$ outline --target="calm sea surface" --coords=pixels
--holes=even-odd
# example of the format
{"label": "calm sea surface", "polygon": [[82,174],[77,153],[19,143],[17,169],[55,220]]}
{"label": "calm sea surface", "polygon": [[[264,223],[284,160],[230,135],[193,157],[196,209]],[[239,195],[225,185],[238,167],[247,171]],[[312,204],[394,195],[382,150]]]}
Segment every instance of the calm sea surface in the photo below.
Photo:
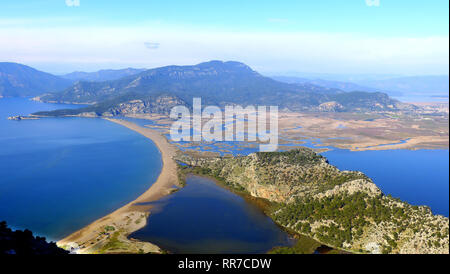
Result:
{"label": "calm sea surface", "polygon": [[346,150],[335,149],[321,154],[329,159],[330,164],[337,166],[340,170],[356,170],[361,171],[371,178],[378,187],[386,194],[390,194],[414,205],[426,205],[430,207],[434,213],[449,217],[449,150],[394,150],[362,151],[354,152]]}
{"label": "calm sea surface", "polygon": [[39,110],[48,110],[60,108],[77,107],[72,105],[63,105],[36,103],[23,98],[0,99],[0,220],[6,220],[10,226],[21,229],[27,228],[39,235],[45,236],[53,240],[57,240],[107,214],[139,196],[156,180],[161,168],[160,152],[152,142],[139,134],[119,125],[100,119],[76,118],[68,118],[14,121],[7,120],[7,116],[32,113]]}

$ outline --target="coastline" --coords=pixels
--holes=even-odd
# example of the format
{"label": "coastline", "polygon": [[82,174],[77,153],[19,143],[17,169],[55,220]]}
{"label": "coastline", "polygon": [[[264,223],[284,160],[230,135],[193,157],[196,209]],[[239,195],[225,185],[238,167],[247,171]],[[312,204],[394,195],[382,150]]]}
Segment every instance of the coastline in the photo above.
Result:
{"label": "coastline", "polygon": [[[313,246],[317,246],[313,250],[309,250],[304,254],[314,254],[318,247],[322,247],[329,248],[328,252],[333,252],[336,254],[346,253],[353,254],[358,254],[358,252],[342,248],[338,248],[327,243],[323,243],[318,239],[310,235],[306,235],[298,232],[281,224],[274,219],[270,215],[270,207],[274,204],[266,199],[254,196],[247,192],[248,191],[239,190],[228,185],[219,178],[213,176],[209,174],[204,174],[196,172],[195,169],[190,169],[187,173],[183,171],[185,177],[193,175],[206,178],[214,182],[218,186],[239,196],[245,200],[245,201],[254,205],[262,211],[264,215],[270,218],[274,223],[277,226],[284,231],[291,237],[297,240],[296,244],[292,246],[275,246],[270,250],[266,253],[270,254],[275,251],[280,250],[291,250],[299,245],[305,244],[310,247]],[[303,248],[303,252],[305,251]]]}
{"label": "coastline", "polygon": [[[155,183],[146,191],[135,200],[63,239],[57,243],[58,245],[67,249],[74,248],[77,253],[159,253],[164,252],[157,246],[147,242],[143,242],[127,238],[131,233],[140,229],[145,226],[151,205],[145,204],[159,199],[170,194],[181,184],[178,177],[178,166],[174,159],[178,150],[176,146],[169,143],[165,137],[159,131],[137,125],[132,122],[117,119],[105,118],[103,119],[116,123],[134,131],[152,140],[158,148],[161,154],[163,163],[163,167],[159,176]],[[108,227],[115,227],[115,232],[109,232]],[[310,236],[305,236],[319,243],[324,244]],[[341,251],[359,253],[355,251],[351,251],[340,248]],[[395,145],[402,145],[403,144],[392,144]],[[233,189],[227,189],[233,191]]]}
{"label": "coastline", "polygon": [[75,253],[115,253],[119,252],[142,253],[162,253],[161,249],[155,245],[148,243],[126,238],[129,234],[140,229],[146,225],[146,221],[149,214],[148,211],[152,206],[143,204],[155,201],[171,193],[179,183],[177,173],[177,165],[173,158],[177,152],[176,147],[171,144],[157,131],[139,126],[131,122],[117,119],[106,118],[104,119],[128,128],[140,134],[154,142],[160,152],[163,165],[160,174],[157,179],[150,188],[133,201],[77,231],[57,242],[58,246],[68,249],[72,249]]}

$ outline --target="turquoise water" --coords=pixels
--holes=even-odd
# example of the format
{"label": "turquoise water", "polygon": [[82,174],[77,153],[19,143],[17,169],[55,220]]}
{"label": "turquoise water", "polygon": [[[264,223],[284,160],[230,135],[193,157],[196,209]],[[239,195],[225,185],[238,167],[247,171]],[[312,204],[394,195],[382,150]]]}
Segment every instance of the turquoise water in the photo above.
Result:
{"label": "turquoise water", "polygon": [[156,180],[161,168],[160,152],[150,140],[124,127],[101,119],[71,118],[12,121],[7,120],[7,116],[32,113],[36,111],[78,106],[36,103],[23,98],[0,99],[0,220],[6,220],[10,226],[20,229],[27,228],[39,235],[45,236],[52,240],[57,240],[124,205],[138,197]]}
{"label": "turquoise water", "polygon": [[174,253],[265,253],[275,246],[290,245],[294,241],[256,206],[247,202],[241,197],[216,185],[211,179],[195,176],[189,176],[185,187],[155,203],[147,225],[142,229],[134,233],[130,237],[154,243],[161,247]]}

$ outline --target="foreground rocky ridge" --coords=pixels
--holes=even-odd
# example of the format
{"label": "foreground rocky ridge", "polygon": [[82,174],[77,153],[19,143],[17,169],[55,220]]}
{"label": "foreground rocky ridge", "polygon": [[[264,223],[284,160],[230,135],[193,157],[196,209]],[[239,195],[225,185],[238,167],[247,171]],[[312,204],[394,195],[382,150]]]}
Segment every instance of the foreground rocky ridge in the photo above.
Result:
{"label": "foreground rocky ridge", "polygon": [[277,204],[269,214],[276,222],[285,227],[318,240],[324,244],[354,252],[369,253],[449,253],[449,219],[442,216],[433,215],[429,207],[419,206],[412,206],[407,203],[383,194],[379,188],[363,173],[351,171],[341,171],[329,164],[325,158],[307,148],[287,152],[257,153],[244,157],[228,158],[179,156],[178,160],[201,170],[201,172],[225,181],[229,186],[249,192],[252,196],[266,199]]}
{"label": "foreground rocky ridge", "polygon": [[52,242],[48,243],[44,237],[34,236],[30,230],[23,230],[25,231],[18,230],[14,231],[8,227],[5,221],[1,221],[0,224],[0,255],[12,254],[23,255],[63,255],[69,253],[63,249],[58,248],[56,244]]}

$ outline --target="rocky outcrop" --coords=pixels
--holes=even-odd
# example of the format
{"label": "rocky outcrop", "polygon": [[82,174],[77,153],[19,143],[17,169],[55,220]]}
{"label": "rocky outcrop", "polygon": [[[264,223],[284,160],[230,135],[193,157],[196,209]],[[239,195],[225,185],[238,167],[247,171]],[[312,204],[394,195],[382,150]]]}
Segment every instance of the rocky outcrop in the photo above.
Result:
{"label": "rocky outcrop", "polygon": [[334,101],[330,102],[327,102],[320,104],[318,108],[320,110],[318,111],[329,112],[336,112],[343,111],[345,108],[340,104]]}
{"label": "rocky outcrop", "polygon": [[172,96],[160,96],[152,100],[148,99],[149,100],[141,99],[131,100],[126,102],[117,104],[118,105],[113,106],[101,114],[101,116],[107,116],[107,117],[120,115],[139,114],[144,114],[153,113],[164,114],[168,115],[173,107],[178,106],[186,105],[182,100],[176,97]]}
{"label": "rocky outcrop", "polygon": [[104,117],[123,116],[135,114],[146,114],[155,113],[168,115],[173,107],[178,106],[187,106],[187,104],[177,96],[166,95],[150,96],[143,96],[139,94],[135,94],[131,96],[126,96],[116,99],[85,107],[74,109],[64,109],[52,111],[45,111],[34,113],[34,115],[45,117],[75,116],[82,117]]}
{"label": "rocky outcrop", "polygon": [[350,195],[354,194],[358,192],[362,192],[366,193],[370,197],[377,197],[382,194],[381,190],[372,182],[368,180],[360,179],[355,180],[346,182],[341,185],[335,186],[334,188],[318,194],[314,197],[319,198],[330,197],[341,194],[346,194]]}
{"label": "rocky outcrop", "polygon": [[13,120],[17,121],[26,120],[34,120],[39,119],[38,117],[28,116],[12,116],[7,118],[9,119],[7,120]]}

